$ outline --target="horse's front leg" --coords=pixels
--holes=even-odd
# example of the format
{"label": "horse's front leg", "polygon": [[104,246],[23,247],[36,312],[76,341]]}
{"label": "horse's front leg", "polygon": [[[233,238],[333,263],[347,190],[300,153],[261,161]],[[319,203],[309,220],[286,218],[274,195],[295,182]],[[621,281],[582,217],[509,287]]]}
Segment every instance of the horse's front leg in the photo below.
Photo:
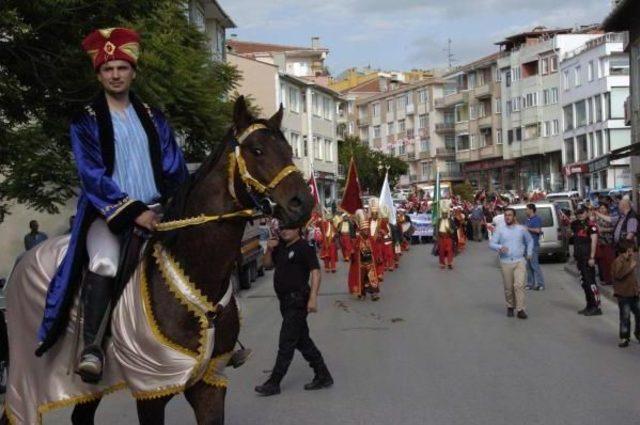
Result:
{"label": "horse's front leg", "polygon": [[139,400],[136,402],[137,406],[137,411],[140,425],[163,425],[165,418],[165,409],[166,405],[171,399],[173,395],[146,400]]}
{"label": "horse's front leg", "polygon": [[226,391],[225,387],[212,386],[202,381],[198,382],[185,391],[186,399],[192,407],[194,411],[198,425],[224,425],[224,412]]}
{"label": "horse's front leg", "polygon": [[101,398],[90,402],[79,404],[77,404],[74,408],[71,419],[73,425],[94,425],[95,415],[96,411],[101,400]]}

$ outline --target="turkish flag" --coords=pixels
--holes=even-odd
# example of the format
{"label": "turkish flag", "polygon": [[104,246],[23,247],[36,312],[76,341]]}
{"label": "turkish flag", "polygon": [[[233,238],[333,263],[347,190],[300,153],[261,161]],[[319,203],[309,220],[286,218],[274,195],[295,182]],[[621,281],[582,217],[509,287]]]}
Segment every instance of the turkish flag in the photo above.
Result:
{"label": "turkish flag", "polygon": [[358,209],[362,209],[363,205],[361,197],[361,191],[356,166],[355,162],[352,156],[350,163],[344,192],[340,208],[344,211],[350,214],[354,214]]}
{"label": "turkish flag", "polygon": [[312,197],[313,195],[314,201],[314,209],[318,207],[319,203],[319,197],[318,190],[315,178],[315,173],[312,169],[310,180],[309,178],[308,183],[310,190]]}

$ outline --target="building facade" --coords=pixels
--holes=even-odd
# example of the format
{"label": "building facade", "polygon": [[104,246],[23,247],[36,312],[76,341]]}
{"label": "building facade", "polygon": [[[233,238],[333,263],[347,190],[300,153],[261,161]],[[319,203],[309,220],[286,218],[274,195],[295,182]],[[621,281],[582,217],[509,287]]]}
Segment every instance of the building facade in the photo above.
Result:
{"label": "building facade", "polygon": [[435,100],[435,130],[444,140],[444,145],[449,151],[453,150],[456,162],[460,164],[463,175],[474,187],[500,191],[508,186],[509,176],[504,174],[503,170],[507,169],[505,161],[502,161],[502,137],[500,113],[500,88],[497,61],[498,55],[494,54],[458,68],[444,75],[442,97]]}
{"label": "building facade", "polygon": [[584,197],[593,189],[619,188],[631,185],[631,176],[628,158],[609,160],[610,151],[630,146],[631,130],[625,123],[625,103],[629,93],[629,56],[624,53],[623,36],[619,33],[609,33],[590,40],[575,50],[565,54],[560,62],[563,117],[563,172],[566,190],[578,190]]}
{"label": "building facade", "polygon": [[277,65],[234,54],[228,52],[227,61],[238,68],[243,77],[237,89],[239,93],[249,97],[254,105],[260,109],[262,116],[268,117],[274,114],[282,103],[284,111],[281,129],[292,148],[295,163],[307,179],[315,171],[321,205],[328,207],[336,200],[338,175],[338,138],[337,134],[339,94],[326,87],[309,80],[290,75],[281,71]]}
{"label": "building facade", "polygon": [[538,26],[531,31],[514,35],[497,44],[503,49],[498,60],[498,66],[500,70],[502,134],[503,142],[503,159],[508,162],[503,173],[507,174],[508,189],[531,191],[538,189],[549,191],[563,190],[564,180],[561,173],[563,140],[561,127],[562,109],[560,98],[561,76],[559,65],[560,58],[567,52],[574,50],[591,39],[600,36],[589,29],[579,29],[549,30]]}
{"label": "building facade", "polygon": [[188,6],[188,13],[189,21],[197,27],[201,31],[207,35],[207,40],[210,51],[214,60],[225,61],[226,57],[226,30],[237,26],[215,0],[190,0]]}

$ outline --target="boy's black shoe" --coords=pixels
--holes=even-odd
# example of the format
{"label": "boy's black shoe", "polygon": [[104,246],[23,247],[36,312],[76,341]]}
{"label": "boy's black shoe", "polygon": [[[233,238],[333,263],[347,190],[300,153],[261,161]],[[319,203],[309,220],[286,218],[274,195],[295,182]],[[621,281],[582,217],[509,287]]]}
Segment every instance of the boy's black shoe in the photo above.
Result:
{"label": "boy's black shoe", "polygon": [[270,396],[280,394],[280,389],[279,382],[272,378],[270,378],[263,384],[255,387],[255,391],[264,396]]}
{"label": "boy's black shoe", "polygon": [[514,309],[512,308],[507,308],[507,317],[514,317]]}
{"label": "boy's black shoe", "polygon": [[593,307],[588,309],[584,312],[584,316],[597,316],[602,315],[602,312],[600,308],[598,307]]}
{"label": "boy's black shoe", "polygon": [[628,339],[622,339],[620,343],[619,342],[618,347],[623,348],[628,347],[630,342],[631,341],[627,338]]}
{"label": "boy's black shoe", "polygon": [[521,310],[517,312],[517,318],[520,319],[527,319],[528,317],[528,316],[524,310]]}
{"label": "boy's black shoe", "polygon": [[585,307],[584,309],[578,311],[577,313],[581,315],[584,315],[589,309],[589,307]]}

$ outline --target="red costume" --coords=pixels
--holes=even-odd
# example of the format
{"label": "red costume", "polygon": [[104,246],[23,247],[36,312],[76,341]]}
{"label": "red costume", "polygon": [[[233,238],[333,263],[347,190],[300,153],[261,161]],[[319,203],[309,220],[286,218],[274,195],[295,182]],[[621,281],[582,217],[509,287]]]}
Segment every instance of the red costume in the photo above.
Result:
{"label": "red costume", "polygon": [[382,234],[381,225],[381,219],[377,218],[371,218],[369,222],[370,235],[372,240],[373,246],[373,259],[375,264],[377,276],[380,281],[384,281],[383,277],[385,269],[384,256],[384,242]]}
{"label": "red costume", "polygon": [[388,271],[392,271],[397,268],[393,238],[391,232],[391,228],[389,224],[388,219],[383,218],[379,220],[380,224],[380,238],[382,242],[382,248],[383,264],[384,268]]}
{"label": "red costume", "polygon": [[356,295],[360,298],[364,297],[367,293],[371,293],[374,300],[378,298],[379,288],[379,279],[376,271],[376,267],[373,254],[374,243],[373,238],[359,234],[353,241],[353,249],[351,257],[348,280],[349,290],[350,293]]}
{"label": "red costume", "polygon": [[349,261],[350,259],[353,248],[352,245],[352,236],[351,236],[353,224],[349,220],[349,218],[345,218],[338,224],[338,231],[340,240],[340,244],[344,261]]}
{"label": "red costume", "polygon": [[324,260],[325,272],[330,272],[335,273],[336,271],[337,254],[336,237],[336,230],[331,220],[326,219],[321,221],[320,226],[320,235],[321,253],[320,258]]}

